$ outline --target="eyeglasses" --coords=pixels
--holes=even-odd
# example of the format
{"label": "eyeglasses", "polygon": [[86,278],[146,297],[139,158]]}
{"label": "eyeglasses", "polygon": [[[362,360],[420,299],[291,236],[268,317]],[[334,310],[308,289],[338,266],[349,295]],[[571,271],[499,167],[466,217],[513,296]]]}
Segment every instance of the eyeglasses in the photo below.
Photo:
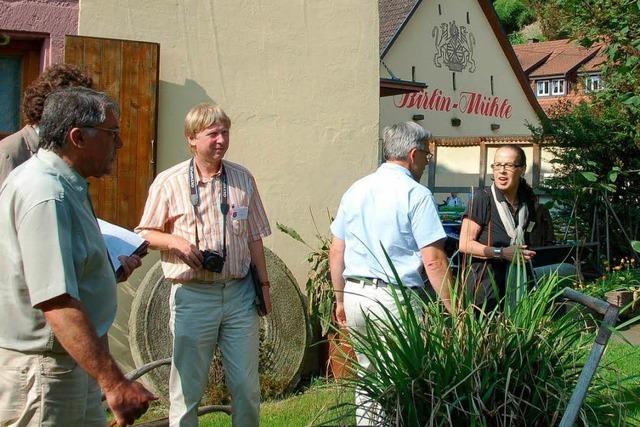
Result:
{"label": "eyeglasses", "polygon": [[119,137],[120,137],[120,129],[118,128],[107,128],[95,126],[88,126],[84,128],[86,128],[99,130],[107,132],[111,134],[114,141]]}
{"label": "eyeglasses", "polygon": [[510,163],[494,163],[490,165],[493,170],[499,170],[504,168],[507,171],[513,171],[517,168],[524,166],[525,165]]}
{"label": "eyeglasses", "polygon": [[427,163],[431,161],[433,157],[433,154],[426,150],[418,149],[416,149],[416,150],[424,153],[426,158]]}

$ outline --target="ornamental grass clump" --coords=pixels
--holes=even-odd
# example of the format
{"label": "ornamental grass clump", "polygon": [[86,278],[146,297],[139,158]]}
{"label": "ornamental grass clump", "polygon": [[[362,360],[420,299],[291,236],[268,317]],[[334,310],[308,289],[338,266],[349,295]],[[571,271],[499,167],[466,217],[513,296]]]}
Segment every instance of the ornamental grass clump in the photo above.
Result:
{"label": "ornamental grass clump", "polygon": [[[383,307],[385,315],[367,319],[362,333],[351,332],[348,338],[356,350],[370,358],[372,371],[359,370],[356,359],[352,361],[356,374],[343,383],[352,390],[357,387],[370,399],[379,404],[377,424],[403,426],[550,426],[559,424],[595,336],[586,332],[576,310],[566,309],[555,302],[560,288],[557,275],[542,280],[534,291],[527,292],[508,310],[485,311],[471,304],[459,292],[452,291],[453,305],[459,308],[452,314],[447,313],[442,304],[435,299],[420,303],[417,309],[411,307],[409,291],[401,287],[395,293],[395,302],[401,309],[398,317],[392,316],[388,308]],[[624,425],[624,402],[632,395],[623,384],[597,375],[591,386],[578,421],[582,425]],[[345,421],[336,417],[331,423]]]}

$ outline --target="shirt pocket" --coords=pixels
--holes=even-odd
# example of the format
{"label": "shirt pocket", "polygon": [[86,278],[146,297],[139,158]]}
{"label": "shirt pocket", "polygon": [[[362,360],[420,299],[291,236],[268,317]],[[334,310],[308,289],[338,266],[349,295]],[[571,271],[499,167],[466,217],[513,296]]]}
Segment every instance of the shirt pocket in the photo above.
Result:
{"label": "shirt pocket", "polygon": [[246,219],[232,219],[231,224],[231,228],[234,235],[237,236],[241,237],[242,236],[246,236],[247,232],[248,224],[248,220]]}

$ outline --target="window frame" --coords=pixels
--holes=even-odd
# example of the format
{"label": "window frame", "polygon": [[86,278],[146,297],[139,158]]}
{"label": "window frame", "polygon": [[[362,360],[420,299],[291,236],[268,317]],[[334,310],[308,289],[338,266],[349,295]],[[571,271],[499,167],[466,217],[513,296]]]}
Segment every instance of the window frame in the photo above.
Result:
{"label": "window frame", "polygon": [[[550,81],[548,80],[536,80],[536,96],[540,97],[545,96],[549,96],[550,94]],[[547,90],[540,91],[541,87]]]}
{"label": "window frame", "polygon": [[[598,91],[602,90],[602,80],[600,74],[591,74],[593,75],[589,75],[585,76],[585,93],[598,92]],[[597,88],[593,89],[593,82],[597,82]]]}
{"label": "window frame", "polygon": [[[551,95],[555,96],[564,95],[566,94],[566,83],[565,79],[552,79],[551,82]],[[558,83],[560,87],[561,85],[561,90],[557,91],[554,89],[556,89],[555,84]]]}
{"label": "window frame", "polygon": [[[8,33],[11,38],[8,45],[0,46],[0,55],[7,57],[18,57],[22,59],[20,98],[19,97],[20,121],[20,125],[19,129],[25,125],[24,117],[22,113],[22,97],[26,88],[39,76],[41,69],[40,59],[43,46],[44,38],[40,37],[34,38],[22,38],[22,35],[18,36]],[[12,134],[0,130],[0,139]]]}

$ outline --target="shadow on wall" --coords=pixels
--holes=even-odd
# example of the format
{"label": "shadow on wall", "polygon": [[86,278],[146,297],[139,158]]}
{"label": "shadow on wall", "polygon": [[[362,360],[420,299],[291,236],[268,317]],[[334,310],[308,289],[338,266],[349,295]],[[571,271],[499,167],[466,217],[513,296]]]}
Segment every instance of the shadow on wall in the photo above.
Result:
{"label": "shadow on wall", "polygon": [[187,79],[182,85],[161,80],[159,90],[158,133],[157,156],[156,160],[157,164],[156,174],[191,156],[185,140],[183,129],[184,118],[189,110],[197,104],[204,102],[217,102],[214,98],[210,96],[205,88],[193,80]]}

